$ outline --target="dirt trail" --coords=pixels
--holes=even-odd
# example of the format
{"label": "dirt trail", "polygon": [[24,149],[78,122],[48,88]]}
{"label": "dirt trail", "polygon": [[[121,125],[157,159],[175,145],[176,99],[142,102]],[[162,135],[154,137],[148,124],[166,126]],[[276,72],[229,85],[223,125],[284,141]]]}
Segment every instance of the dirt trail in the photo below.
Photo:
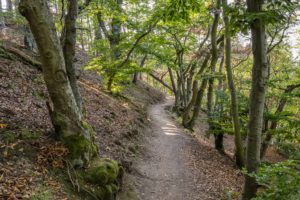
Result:
{"label": "dirt trail", "polygon": [[230,191],[234,191],[238,190],[241,183],[241,178],[237,175],[232,162],[227,158],[220,155],[210,146],[204,143],[199,142],[196,138],[187,133],[187,131],[181,128],[164,108],[168,105],[171,105],[173,101],[169,98],[165,103],[152,106],[149,110],[149,116],[151,123],[151,128],[147,132],[144,145],[143,154],[139,157],[135,166],[134,172],[131,178],[134,184],[138,194],[138,199],[143,200],[213,200],[220,199],[226,190]]}

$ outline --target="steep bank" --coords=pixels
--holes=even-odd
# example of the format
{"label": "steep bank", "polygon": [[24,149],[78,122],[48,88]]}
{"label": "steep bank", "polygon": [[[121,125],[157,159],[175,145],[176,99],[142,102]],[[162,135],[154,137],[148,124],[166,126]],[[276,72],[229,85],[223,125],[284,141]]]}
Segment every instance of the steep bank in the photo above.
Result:
{"label": "steep bank", "polygon": [[[64,159],[67,153],[66,149],[54,139],[54,133],[50,121],[46,104],[49,99],[41,72],[34,66],[14,57],[7,57],[1,56],[0,61],[0,136],[0,199],[60,199],[86,199],[77,195],[70,183]],[[122,164],[129,165],[137,147],[135,142],[143,131],[146,121],[145,108],[149,104],[157,102],[163,98],[162,94],[142,83],[130,86],[122,93],[118,95],[112,95],[105,92],[101,86],[101,79],[93,72],[81,71],[79,83],[81,92],[84,99],[86,110],[86,119],[93,127],[96,133],[96,143],[98,144],[100,156],[116,159]],[[84,53],[80,52],[76,57],[76,63],[79,69],[89,59]],[[141,99],[138,103],[135,99]]]}

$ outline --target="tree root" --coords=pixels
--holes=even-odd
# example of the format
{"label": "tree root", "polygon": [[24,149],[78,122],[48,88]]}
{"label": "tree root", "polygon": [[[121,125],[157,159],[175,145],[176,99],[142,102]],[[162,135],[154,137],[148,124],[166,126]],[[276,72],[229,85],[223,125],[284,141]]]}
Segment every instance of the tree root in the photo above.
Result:
{"label": "tree root", "polygon": [[0,57],[1,57],[12,60],[17,60],[25,64],[31,65],[38,68],[40,71],[42,66],[41,62],[37,61],[36,59],[31,56],[27,54],[23,51],[18,49],[19,48],[14,47],[11,45],[5,44],[1,44],[0,47]]}

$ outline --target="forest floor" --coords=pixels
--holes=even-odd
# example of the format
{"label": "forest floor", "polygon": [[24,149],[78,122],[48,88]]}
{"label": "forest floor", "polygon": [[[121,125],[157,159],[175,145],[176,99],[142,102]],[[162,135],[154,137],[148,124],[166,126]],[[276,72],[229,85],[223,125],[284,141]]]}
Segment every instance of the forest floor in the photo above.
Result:
{"label": "forest floor", "polygon": [[208,140],[204,139],[204,135],[207,124],[204,122],[198,126],[197,137],[181,127],[176,121],[176,118],[166,109],[174,102],[170,97],[166,102],[149,107],[148,111],[150,126],[146,132],[142,146],[142,151],[135,161],[133,171],[127,177],[127,182],[132,183],[127,187],[136,192],[125,192],[120,196],[120,200],[130,199],[149,200],[207,200],[226,199],[230,197],[234,199],[238,196],[238,192],[240,192],[243,181],[243,176],[235,167],[234,162],[227,156],[222,155],[216,151]]}
{"label": "forest floor", "polygon": [[[63,145],[54,139],[55,135],[51,123],[45,101],[50,101],[44,80],[41,72],[37,67],[25,62],[16,54],[8,54],[3,50],[0,54],[0,200],[33,199],[53,200],[78,199],[88,199],[77,194],[70,183],[64,160],[67,152]],[[160,102],[163,97],[162,93],[142,83],[137,85],[129,84],[121,93],[113,95],[105,91],[102,86],[102,80],[96,72],[81,70],[88,61],[88,56],[83,52],[77,51],[75,64],[79,70],[79,82],[80,90],[84,100],[86,109],[85,120],[91,124],[96,133],[96,142],[99,148],[99,155],[102,157],[115,159],[127,169],[131,167],[131,161],[134,157],[138,147],[136,143],[143,133],[147,122],[146,109],[148,105]],[[36,54],[26,51],[16,44],[10,43],[4,48],[13,47],[26,56],[34,58]],[[3,41],[2,46],[7,45]]]}

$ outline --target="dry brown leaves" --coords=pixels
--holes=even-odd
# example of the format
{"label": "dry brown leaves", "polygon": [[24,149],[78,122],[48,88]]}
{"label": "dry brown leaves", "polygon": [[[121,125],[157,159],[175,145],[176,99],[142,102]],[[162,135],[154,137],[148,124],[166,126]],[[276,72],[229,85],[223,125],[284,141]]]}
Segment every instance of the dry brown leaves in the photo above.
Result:
{"label": "dry brown leaves", "polygon": [[57,142],[54,144],[46,144],[45,146],[41,147],[38,153],[37,158],[37,163],[41,166],[48,167],[50,166],[54,168],[63,168],[65,167],[65,163],[64,161],[68,152],[68,151],[61,143]]}

